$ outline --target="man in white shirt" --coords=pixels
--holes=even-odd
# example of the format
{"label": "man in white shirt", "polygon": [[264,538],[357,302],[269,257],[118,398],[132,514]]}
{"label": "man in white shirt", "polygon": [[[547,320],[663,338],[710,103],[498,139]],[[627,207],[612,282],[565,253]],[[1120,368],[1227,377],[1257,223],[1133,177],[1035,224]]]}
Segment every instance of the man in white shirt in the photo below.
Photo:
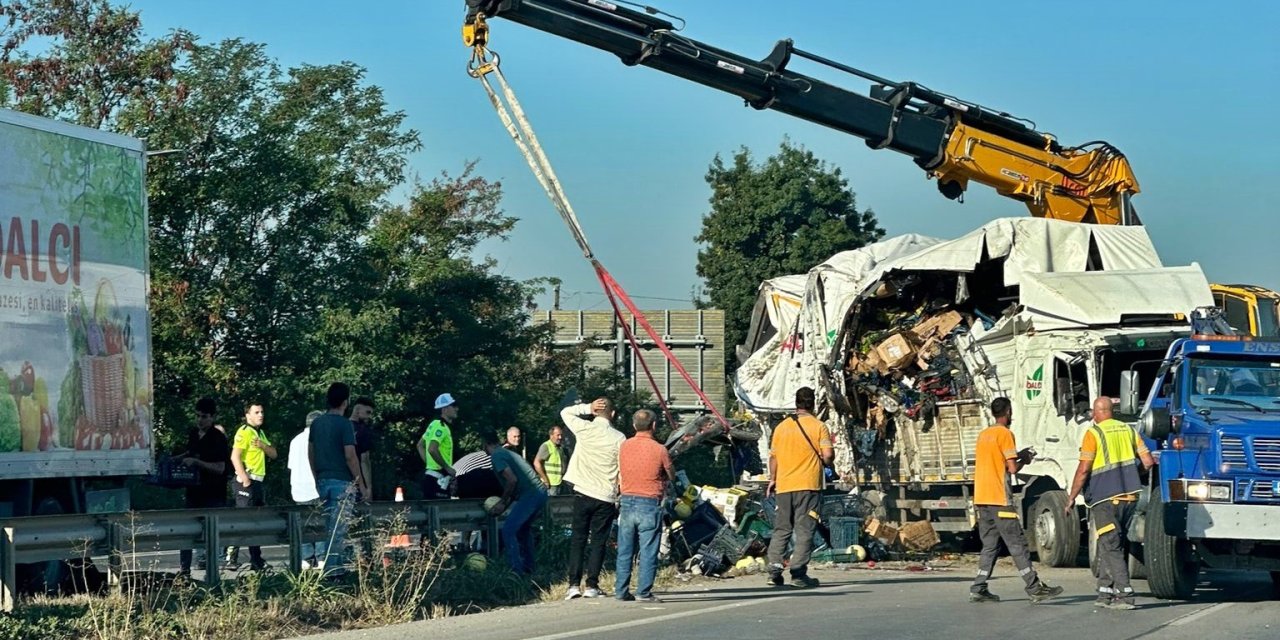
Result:
{"label": "man in white shirt", "polygon": [[[605,545],[617,514],[619,471],[619,451],[626,437],[613,427],[614,407],[610,399],[601,397],[591,403],[567,407],[561,413],[561,419],[574,435],[576,446],[563,479],[574,487],[574,504],[569,562],[569,589],[566,599],[604,597],[599,588],[599,576],[603,562]],[[578,587],[584,576],[582,564],[586,554],[585,591]]]}
{"label": "man in white shirt", "polygon": [[[320,501],[308,454],[310,428],[315,419],[323,414],[319,410],[310,412],[306,417],[304,429],[291,440],[288,452],[288,466],[290,473],[291,496],[297,505],[316,505]],[[315,543],[303,542],[301,546],[302,565],[303,569],[318,568]]]}

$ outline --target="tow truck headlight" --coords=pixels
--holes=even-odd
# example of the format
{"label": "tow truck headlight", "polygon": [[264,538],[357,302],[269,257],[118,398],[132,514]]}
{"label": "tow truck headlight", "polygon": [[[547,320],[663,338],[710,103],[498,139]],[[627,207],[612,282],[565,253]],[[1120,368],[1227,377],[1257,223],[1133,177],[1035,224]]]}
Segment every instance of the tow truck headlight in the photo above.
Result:
{"label": "tow truck headlight", "polygon": [[1232,484],[1228,481],[1218,481],[1177,479],[1169,482],[1170,499],[1176,501],[1211,502],[1217,502],[1228,503],[1232,501]]}

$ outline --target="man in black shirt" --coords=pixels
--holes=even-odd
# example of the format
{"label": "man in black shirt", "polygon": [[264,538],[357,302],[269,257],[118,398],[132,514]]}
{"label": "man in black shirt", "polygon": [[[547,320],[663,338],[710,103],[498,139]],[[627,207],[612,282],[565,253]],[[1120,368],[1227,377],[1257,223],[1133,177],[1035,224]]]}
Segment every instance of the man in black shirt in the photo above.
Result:
{"label": "man in black shirt", "polygon": [[[213,426],[217,407],[216,403],[212,398],[204,397],[196,403],[197,425],[189,430],[186,451],[179,456],[183,465],[197,470],[197,484],[187,487],[185,506],[193,509],[226,507],[226,470],[229,465],[229,446],[225,434]],[[190,575],[192,560],[192,550],[180,551],[180,574]],[[205,563],[208,559],[202,559],[201,564]]]}
{"label": "man in black shirt", "polygon": [[[370,397],[361,396],[354,401],[350,419],[353,425],[355,434],[355,446],[364,485],[372,491],[373,482],[372,471],[372,452],[375,447],[376,435],[372,424],[373,420],[374,402]],[[360,500],[367,502],[372,500],[372,495],[363,495]]]}

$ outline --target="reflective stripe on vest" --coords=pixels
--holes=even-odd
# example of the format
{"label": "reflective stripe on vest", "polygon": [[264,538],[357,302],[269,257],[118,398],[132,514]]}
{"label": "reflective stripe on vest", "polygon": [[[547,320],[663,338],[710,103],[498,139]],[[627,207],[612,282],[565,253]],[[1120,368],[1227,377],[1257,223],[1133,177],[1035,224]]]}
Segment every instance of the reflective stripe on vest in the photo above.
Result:
{"label": "reflective stripe on vest", "polygon": [[1126,424],[1112,418],[1089,428],[1097,441],[1097,450],[1085,490],[1085,501],[1090,506],[1114,497],[1136,493],[1142,489],[1137,467],[1136,433]]}
{"label": "reflective stripe on vest", "polygon": [[548,481],[551,486],[560,486],[563,475],[561,456],[559,448],[552,441],[547,441],[546,444],[549,454],[543,465]]}

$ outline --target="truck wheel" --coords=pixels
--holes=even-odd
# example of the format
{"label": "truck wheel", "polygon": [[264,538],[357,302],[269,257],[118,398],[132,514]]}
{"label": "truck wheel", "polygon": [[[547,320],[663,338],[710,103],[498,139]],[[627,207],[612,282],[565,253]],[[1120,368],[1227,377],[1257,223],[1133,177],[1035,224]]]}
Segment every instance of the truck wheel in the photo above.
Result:
{"label": "truck wheel", "polygon": [[1145,580],[1149,578],[1147,567],[1144,561],[1143,548],[1139,544],[1130,542],[1128,565],[1131,580]]}
{"label": "truck wheel", "polygon": [[1159,493],[1153,491],[1148,508],[1144,547],[1144,557],[1148,575],[1148,585],[1153,595],[1161,599],[1189,599],[1194,592],[1199,574],[1199,565],[1189,541],[1170,534],[1165,521],[1165,504]]}
{"label": "truck wheel", "polygon": [[1066,492],[1061,490],[1051,490],[1040,495],[1033,505],[1028,525],[1030,529],[1029,537],[1033,538],[1040,562],[1045,565],[1055,567],[1070,567],[1076,565],[1080,542],[1080,521],[1076,516],[1063,513],[1067,502]]}
{"label": "truck wheel", "polygon": [[1098,564],[1097,551],[1097,542],[1098,538],[1096,529],[1090,517],[1088,524],[1088,555],[1089,567],[1093,575],[1097,576],[1097,568]]}

